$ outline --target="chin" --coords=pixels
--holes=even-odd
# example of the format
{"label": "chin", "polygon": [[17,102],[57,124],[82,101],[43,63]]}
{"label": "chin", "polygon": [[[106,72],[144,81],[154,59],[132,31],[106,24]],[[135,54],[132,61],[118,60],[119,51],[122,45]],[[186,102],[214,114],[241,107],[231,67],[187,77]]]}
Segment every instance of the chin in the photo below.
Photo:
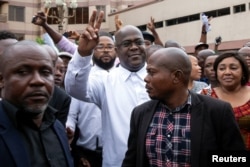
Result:
{"label": "chin", "polygon": [[25,113],[31,115],[35,116],[40,114],[44,112],[46,110],[47,106],[48,105],[35,105],[31,106],[28,106],[24,107],[24,109]]}

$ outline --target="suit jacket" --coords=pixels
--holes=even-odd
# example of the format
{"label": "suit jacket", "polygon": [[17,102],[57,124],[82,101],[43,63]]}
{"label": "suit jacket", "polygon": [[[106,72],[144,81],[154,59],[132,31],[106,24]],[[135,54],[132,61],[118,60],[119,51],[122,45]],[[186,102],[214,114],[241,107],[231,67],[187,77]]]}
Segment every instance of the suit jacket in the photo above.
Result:
{"label": "suit jacket", "polygon": [[69,111],[71,100],[71,96],[70,96],[62,89],[57,86],[55,86],[54,89],[54,91],[51,99],[49,103],[50,106],[54,108],[59,112],[56,113],[56,117],[65,127],[67,119],[67,118]]}
{"label": "suit jacket", "polygon": [[[22,140],[22,137],[20,136],[18,131],[10,120],[3,108],[2,103],[1,101],[0,104],[0,166],[7,167],[30,167],[28,154],[26,151],[25,146]],[[55,132],[58,137],[65,154],[66,159],[66,163],[67,161],[69,167],[73,167],[73,161],[70,153],[67,136],[66,137],[65,129],[61,123],[60,123],[57,119],[53,125],[53,128]]]}
{"label": "suit jacket", "polygon": [[[196,94],[191,92],[191,167],[203,167],[207,166],[208,151],[214,150],[245,150],[245,146],[242,138],[237,124],[234,117],[232,108],[229,103],[224,102],[207,96]],[[128,149],[126,153],[125,158],[123,162],[122,167],[145,167],[149,166],[149,162],[146,155],[145,146],[145,140],[148,127],[152,119],[159,101],[155,100],[151,100],[135,108],[132,113],[130,125],[130,132],[128,142]]]}

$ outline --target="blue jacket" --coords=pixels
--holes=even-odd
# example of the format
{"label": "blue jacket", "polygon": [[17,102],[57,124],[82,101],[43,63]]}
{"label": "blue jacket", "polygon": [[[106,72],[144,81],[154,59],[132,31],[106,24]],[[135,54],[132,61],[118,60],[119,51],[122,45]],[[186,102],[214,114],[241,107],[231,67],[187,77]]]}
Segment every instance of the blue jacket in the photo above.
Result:
{"label": "blue jacket", "polygon": [[[14,126],[5,112],[2,105],[2,102],[0,102],[0,166],[7,167],[31,167],[30,164],[29,158],[25,148],[24,144],[20,135],[16,128]],[[73,161],[70,152],[67,137],[65,131],[65,129],[61,123],[60,123],[57,119],[53,125],[53,128],[59,139],[64,151],[66,159],[66,163],[67,162],[69,167],[73,167]]]}

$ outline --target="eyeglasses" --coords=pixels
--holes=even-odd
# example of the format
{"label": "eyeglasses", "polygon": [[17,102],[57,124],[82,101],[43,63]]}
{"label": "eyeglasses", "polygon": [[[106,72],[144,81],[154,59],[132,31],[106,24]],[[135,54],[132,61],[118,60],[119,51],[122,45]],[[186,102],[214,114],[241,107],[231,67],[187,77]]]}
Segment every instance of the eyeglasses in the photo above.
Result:
{"label": "eyeglasses", "polygon": [[137,46],[145,45],[144,44],[144,40],[142,39],[138,39],[134,41],[128,40],[124,41],[116,46],[130,47],[134,44],[133,43]]}
{"label": "eyeglasses", "polygon": [[99,46],[96,46],[95,50],[96,48],[96,50],[101,52],[102,51],[106,51],[104,50],[109,51],[113,51],[114,50],[114,46],[110,45],[111,46],[107,46],[97,45]]}

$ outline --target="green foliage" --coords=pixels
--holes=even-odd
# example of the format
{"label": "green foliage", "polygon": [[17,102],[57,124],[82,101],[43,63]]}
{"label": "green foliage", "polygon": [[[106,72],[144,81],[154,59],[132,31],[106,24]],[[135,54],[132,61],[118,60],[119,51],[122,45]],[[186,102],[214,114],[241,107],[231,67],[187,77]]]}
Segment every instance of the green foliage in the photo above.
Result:
{"label": "green foliage", "polygon": [[37,36],[36,41],[37,43],[42,45],[45,44],[44,40],[42,38],[38,37]]}

